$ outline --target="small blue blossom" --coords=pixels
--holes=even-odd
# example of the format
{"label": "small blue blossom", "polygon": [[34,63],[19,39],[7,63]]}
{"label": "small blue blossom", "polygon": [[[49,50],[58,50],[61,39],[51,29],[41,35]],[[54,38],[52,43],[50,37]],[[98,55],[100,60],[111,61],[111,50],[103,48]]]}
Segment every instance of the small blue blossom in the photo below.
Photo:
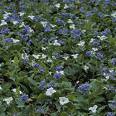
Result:
{"label": "small blue blossom", "polygon": [[85,55],[88,57],[91,57],[93,54],[93,52],[91,51],[86,51]]}
{"label": "small blue blossom", "polygon": [[42,90],[44,90],[46,86],[46,82],[47,81],[43,80],[41,81],[40,81],[39,85],[39,89]]}
{"label": "small blue blossom", "polygon": [[103,1],[106,3],[104,4],[108,4],[106,5],[110,4],[110,2],[112,1],[108,0]]}
{"label": "small blue blossom", "polygon": [[75,29],[71,31],[71,37],[74,38],[78,39],[81,35],[82,33],[79,29]]}
{"label": "small blue blossom", "polygon": [[68,29],[62,28],[64,29],[59,29],[58,32],[59,34],[66,35],[68,34]]}
{"label": "small blue blossom", "polygon": [[61,78],[62,74],[61,76],[61,73],[56,73],[52,76],[57,79]]}
{"label": "small blue blossom", "polygon": [[51,30],[51,29],[50,25],[46,25],[45,30],[44,28],[44,32],[50,32]]}
{"label": "small blue blossom", "polygon": [[116,101],[109,101],[109,107],[113,110],[115,110],[116,108]]}
{"label": "small blue blossom", "polygon": [[9,43],[13,43],[13,39],[11,38],[7,38],[3,40],[5,41],[3,42]]}
{"label": "small blue blossom", "polygon": [[75,2],[75,0],[63,0],[64,3],[70,3]]}
{"label": "small blue blossom", "polygon": [[58,25],[64,25],[66,23],[64,21],[58,18],[57,17],[56,22]]}
{"label": "small blue blossom", "polygon": [[104,57],[103,53],[102,52],[98,52],[96,53],[96,57],[98,60],[102,60]]}
{"label": "small blue blossom", "polygon": [[114,116],[116,115],[112,112],[107,112],[107,116]]}
{"label": "small blue blossom", "polygon": [[90,84],[86,82],[87,83],[81,84],[78,88],[78,89],[81,93],[85,93],[88,92],[89,88],[90,88]]}
{"label": "small blue blossom", "polygon": [[111,61],[112,65],[116,65],[116,58],[112,58]]}
{"label": "small blue blossom", "polygon": [[61,66],[56,66],[55,69],[56,71],[60,71],[64,68]]}
{"label": "small blue blossom", "polygon": [[27,101],[29,97],[28,96],[27,94],[24,94],[20,96],[21,100],[25,102]]}
{"label": "small blue blossom", "polygon": [[38,68],[40,67],[40,65],[36,63],[36,64],[33,65],[33,67]]}

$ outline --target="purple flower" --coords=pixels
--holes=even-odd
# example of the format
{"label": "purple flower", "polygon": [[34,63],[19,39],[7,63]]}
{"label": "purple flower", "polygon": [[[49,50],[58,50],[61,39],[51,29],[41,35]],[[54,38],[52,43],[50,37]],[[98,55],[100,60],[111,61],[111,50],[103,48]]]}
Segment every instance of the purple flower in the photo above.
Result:
{"label": "purple flower", "polygon": [[44,32],[50,32],[51,30],[51,29],[50,25],[46,25],[45,30],[44,28]]}
{"label": "purple flower", "polygon": [[56,71],[60,71],[64,68],[61,66],[56,66],[55,69]]}
{"label": "purple flower", "polygon": [[104,4],[110,4],[110,2],[112,1],[108,0],[103,1],[106,3]]}
{"label": "purple flower", "polygon": [[93,54],[93,52],[91,51],[86,51],[85,55],[89,57],[91,57]]}
{"label": "purple flower", "polygon": [[25,102],[27,101],[29,97],[28,96],[27,94],[24,94],[20,96],[21,100]]}
{"label": "purple flower", "polygon": [[78,88],[81,93],[85,93],[88,92],[89,88],[90,88],[90,84],[86,82],[86,83],[80,85]]}
{"label": "purple flower", "polygon": [[33,67],[38,68],[41,66],[38,64],[34,64]]}
{"label": "purple flower", "polygon": [[89,10],[86,14],[86,17],[88,17],[92,16],[93,13],[90,11]]}
{"label": "purple flower", "polygon": [[46,83],[45,79],[43,80],[39,83],[39,88],[40,90],[44,90],[46,85]]}
{"label": "purple flower", "polygon": [[82,7],[79,9],[81,13],[84,13],[85,11],[83,7]]}
{"label": "purple flower", "polygon": [[8,34],[10,31],[10,29],[6,28],[2,28],[0,32],[0,34]]}
{"label": "purple flower", "polygon": [[101,52],[97,52],[96,57],[98,60],[102,60],[104,57],[103,53]]}
{"label": "purple flower", "polygon": [[110,29],[105,29],[104,32],[103,30],[101,34],[105,36],[107,36],[107,34],[109,34],[111,32]]}
{"label": "purple flower", "polygon": [[70,3],[75,2],[75,0],[63,0],[64,3]]}
{"label": "purple flower", "polygon": [[64,25],[66,23],[64,21],[58,18],[57,20],[56,18],[56,23],[59,25]]}
{"label": "purple flower", "polygon": [[109,101],[110,103],[109,102],[109,107],[113,110],[115,110],[116,108],[116,101]]}
{"label": "purple flower", "polygon": [[63,35],[67,35],[68,33],[68,29],[59,29],[58,33]]}
{"label": "purple flower", "polygon": [[81,35],[82,34],[80,30],[76,29],[75,29],[71,31],[71,37],[74,38],[79,38]]}
{"label": "purple flower", "polygon": [[116,58],[112,58],[111,61],[112,65],[116,65]]}
{"label": "purple flower", "polygon": [[114,116],[116,115],[112,112],[107,112],[107,116]]}
{"label": "purple flower", "polygon": [[46,70],[42,67],[39,67],[39,69],[40,73],[44,73],[45,71]]}
{"label": "purple flower", "polygon": [[61,76],[61,73],[56,73],[52,76],[57,79],[61,78],[62,74]]}
{"label": "purple flower", "polygon": [[4,39],[4,42],[8,43],[12,43],[13,41],[13,39],[11,38],[8,38]]}
{"label": "purple flower", "polygon": [[94,39],[91,43],[94,47],[96,47],[100,46],[101,43],[100,42],[98,39]]}
{"label": "purple flower", "polygon": [[32,43],[33,45],[32,40],[30,40],[26,43],[28,43],[28,45],[32,45]]}

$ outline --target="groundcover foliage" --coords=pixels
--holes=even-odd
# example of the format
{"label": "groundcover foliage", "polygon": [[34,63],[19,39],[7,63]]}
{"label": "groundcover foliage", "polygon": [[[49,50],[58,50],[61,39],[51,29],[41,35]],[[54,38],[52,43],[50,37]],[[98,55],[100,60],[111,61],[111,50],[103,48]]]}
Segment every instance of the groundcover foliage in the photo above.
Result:
{"label": "groundcover foliage", "polygon": [[116,114],[116,35],[116,0],[1,0],[0,3],[0,116],[115,116]]}

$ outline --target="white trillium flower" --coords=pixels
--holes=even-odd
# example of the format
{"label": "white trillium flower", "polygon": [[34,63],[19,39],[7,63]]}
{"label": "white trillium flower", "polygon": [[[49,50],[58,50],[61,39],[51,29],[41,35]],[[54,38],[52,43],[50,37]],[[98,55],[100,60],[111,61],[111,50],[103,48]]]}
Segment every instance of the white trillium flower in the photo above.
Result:
{"label": "white trillium flower", "polygon": [[75,60],[78,56],[78,54],[75,54],[71,55]]}
{"label": "white trillium flower", "polygon": [[22,16],[25,14],[23,12],[19,12],[19,15]]}
{"label": "white trillium flower", "polygon": [[53,45],[57,46],[61,46],[61,44],[57,41],[59,40],[55,40],[53,44]]}
{"label": "white trillium flower", "polygon": [[51,88],[47,89],[46,94],[48,96],[53,96],[51,95],[57,91],[53,89],[55,88],[49,87]]}
{"label": "white trillium flower", "polygon": [[99,106],[95,105],[94,106],[89,108],[89,109],[92,113],[96,113],[98,107]]}
{"label": "white trillium flower", "polygon": [[103,35],[104,36],[96,36],[102,41],[107,39],[107,37]]}
{"label": "white trillium flower", "polygon": [[52,59],[48,58],[47,61],[48,62],[50,63],[53,62]]}
{"label": "white trillium flower", "polygon": [[0,90],[2,90],[2,87],[0,85]]}
{"label": "white trillium flower", "polygon": [[7,97],[9,98],[4,98],[3,101],[4,101],[9,105],[13,99],[12,97]]}
{"label": "white trillium flower", "polygon": [[41,55],[37,55],[33,54],[32,56],[36,59],[39,59]]}
{"label": "white trillium flower", "polygon": [[116,18],[116,12],[114,12],[110,15],[115,18]]}
{"label": "white trillium flower", "polygon": [[69,6],[66,4],[65,3],[64,9],[67,9]]}
{"label": "white trillium flower", "polygon": [[46,21],[41,21],[40,23],[44,26],[42,27],[46,27],[46,26],[48,22]]}
{"label": "white trillium flower", "polygon": [[68,27],[71,29],[75,29],[75,24],[72,24]]}
{"label": "white trillium flower", "polygon": [[7,21],[6,23],[5,20],[1,20],[1,25],[0,23],[1,26],[6,25],[7,25]]}
{"label": "white trillium flower", "polygon": [[28,57],[27,53],[23,53],[22,56],[23,61],[24,60],[28,60],[29,59],[29,55]]}
{"label": "white trillium flower", "polygon": [[20,28],[25,26],[24,22],[23,21],[19,27],[20,27]]}
{"label": "white trillium flower", "polygon": [[59,74],[64,75],[64,71],[56,71],[56,73],[61,73]]}
{"label": "white trillium flower", "polygon": [[69,57],[70,56],[63,56],[63,57],[66,61]]}
{"label": "white trillium flower", "polygon": [[89,68],[86,64],[83,68],[86,72]]}
{"label": "white trillium flower", "polygon": [[15,25],[19,23],[18,21],[13,21],[11,22]]}
{"label": "white trillium flower", "polygon": [[3,14],[3,19],[7,19],[9,16],[10,15],[12,14],[10,13],[5,12],[5,14]]}
{"label": "white trillium flower", "polygon": [[56,3],[58,4],[55,4],[55,7],[60,8],[60,3]]}
{"label": "white trillium flower", "polygon": [[48,48],[46,47],[42,47],[42,50],[46,50]]}
{"label": "white trillium flower", "polygon": [[70,102],[68,98],[64,97],[59,97],[59,101],[61,105],[62,105],[66,104]]}
{"label": "white trillium flower", "polygon": [[92,49],[94,52],[99,50],[97,49],[99,48],[92,48]]}
{"label": "white trillium flower", "polygon": [[67,22],[69,23],[73,23],[74,22],[70,19],[69,18]]}
{"label": "white trillium flower", "polygon": [[85,41],[81,41],[77,44],[82,47],[85,45]]}
{"label": "white trillium flower", "polygon": [[29,27],[29,32],[32,33],[35,31]]}
{"label": "white trillium flower", "polygon": [[[16,89],[16,88],[12,89],[12,90],[15,94],[17,90]],[[23,94],[21,93],[23,92],[19,91],[20,94]]]}
{"label": "white trillium flower", "polygon": [[48,56],[44,54],[42,54],[41,58],[44,59]]}
{"label": "white trillium flower", "polygon": [[35,16],[28,16],[28,18],[31,18],[29,19],[33,20]]}
{"label": "white trillium flower", "polygon": [[17,43],[21,41],[17,39],[13,39],[12,37],[13,43]]}

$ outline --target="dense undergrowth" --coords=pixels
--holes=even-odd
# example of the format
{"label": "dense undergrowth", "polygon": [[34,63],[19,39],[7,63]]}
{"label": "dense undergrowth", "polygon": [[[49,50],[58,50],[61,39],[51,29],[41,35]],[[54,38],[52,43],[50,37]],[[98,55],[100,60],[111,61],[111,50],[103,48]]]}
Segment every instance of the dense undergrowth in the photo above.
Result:
{"label": "dense undergrowth", "polygon": [[115,116],[116,114],[116,35],[116,4],[115,0],[37,0],[1,0],[0,5],[0,116]]}

